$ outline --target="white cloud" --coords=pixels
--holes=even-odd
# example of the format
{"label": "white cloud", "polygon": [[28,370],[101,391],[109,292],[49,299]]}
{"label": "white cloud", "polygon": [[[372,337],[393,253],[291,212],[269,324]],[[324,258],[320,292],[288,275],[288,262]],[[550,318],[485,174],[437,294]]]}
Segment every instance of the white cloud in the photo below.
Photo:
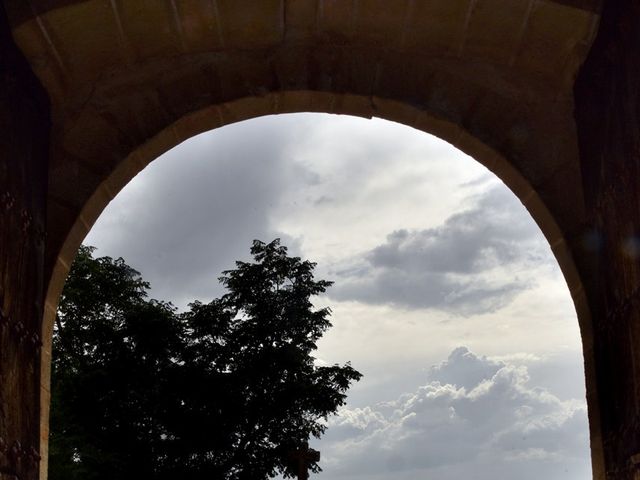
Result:
{"label": "white cloud", "polygon": [[502,368],[505,366],[505,363],[489,359],[485,356],[479,357],[471,352],[465,347],[458,347],[451,352],[448,359],[431,368],[429,375],[429,380],[439,382],[443,384],[450,384],[470,390],[481,383],[483,380],[490,379]]}
{"label": "white cloud", "polygon": [[455,478],[494,479],[498,471],[501,478],[540,478],[542,471],[548,480],[581,478],[590,469],[585,401],[575,399],[561,400],[546,389],[531,386],[527,367],[477,356],[462,347],[453,351],[448,359],[430,370],[428,383],[394,401],[363,408],[342,410],[339,416],[332,419],[326,436],[319,444],[323,452],[324,476],[337,480],[350,479],[362,474],[367,478]]}

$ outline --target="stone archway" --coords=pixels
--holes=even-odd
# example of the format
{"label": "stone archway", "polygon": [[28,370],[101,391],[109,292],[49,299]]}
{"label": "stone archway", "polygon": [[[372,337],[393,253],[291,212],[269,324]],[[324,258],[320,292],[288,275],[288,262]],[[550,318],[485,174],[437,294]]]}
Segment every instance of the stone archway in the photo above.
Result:
{"label": "stone archway", "polygon": [[[455,124],[439,119],[408,105],[389,100],[303,91],[294,91],[247,98],[205,108],[185,116],[161,131],[126,157],[103,181],[84,205],[63,244],[53,270],[46,297],[43,328],[42,393],[41,405],[47,406],[49,402],[48,393],[51,341],[56,307],[67,273],[80,244],[100,214],[115,195],[149,163],[173,147],[197,134],[235,122],[270,114],[309,111],[365,115],[378,117],[398,122],[429,133],[434,133],[482,163],[507,184],[523,203],[543,231],[567,281],[579,318],[585,352],[585,369],[593,371],[592,359],[587,356],[591,349],[591,328],[588,305],[583,286],[564,234],[538,193],[524,177],[500,154]],[[592,454],[597,455],[599,446],[595,445],[592,417]],[[597,404],[597,398],[589,398],[590,405]],[[371,105],[371,111],[362,110],[365,105]]]}
{"label": "stone archway", "polygon": [[[51,137],[49,155],[39,152],[40,164],[33,166],[49,182],[31,195],[42,199],[28,215],[46,217],[46,244],[28,254],[41,263],[41,274],[27,273],[35,289],[10,305],[14,324],[23,312],[14,305],[33,301],[44,314],[42,367],[24,372],[16,357],[1,360],[11,367],[14,383],[37,381],[40,386],[40,453],[46,455],[50,327],[60,289],[77,248],[102,209],[133,175],[164,151],[196,133],[239,120],[272,113],[310,111],[384,117],[438,135],[487,165],[516,193],[545,233],[561,266],[575,302],[584,342],[594,478],[633,478],[640,430],[635,426],[638,416],[634,340],[624,343],[624,337],[638,327],[634,307],[639,281],[636,256],[619,257],[619,245],[640,226],[635,210],[619,208],[639,196],[640,188],[628,178],[624,192],[607,193],[627,170],[623,160],[611,174],[604,154],[614,148],[616,156],[637,158],[636,144],[612,145],[627,123],[638,126],[633,113],[623,109],[624,115],[608,105],[636,98],[629,86],[622,97],[616,85],[634,77],[633,48],[640,51],[634,32],[640,18],[632,0],[606,3],[605,28],[574,95],[575,79],[597,32],[600,2],[595,0],[408,0],[391,3],[379,0],[149,1],[119,0],[5,1],[13,38],[43,86],[51,104]],[[11,442],[38,446],[32,430],[17,423],[1,427]],[[598,104],[611,130],[598,132],[590,92],[602,93]],[[31,426],[36,406],[22,407],[15,399],[6,404]],[[7,470],[25,479],[32,478],[19,459],[6,456]],[[45,135],[20,123],[10,145],[24,145],[28,134]],[[612,57],[624,59],[613,78],[605,67]],[[34,188],[29,178],[17,176],[19,190]],[[17,335],[2,337],[4,344],[15,345]],[[608,368],[626,371],[610,380]],[[8,118],[19,118],[20,108],[9,109]],[[585,153],[599,135],[609,135]],[[4,68],[17,71],[18,59]],[[48,117],[45,109],[39,108],[40,119]],[[39,402],[32,396],[21,403]],[[31,94],[18,89],[22,99]]]}

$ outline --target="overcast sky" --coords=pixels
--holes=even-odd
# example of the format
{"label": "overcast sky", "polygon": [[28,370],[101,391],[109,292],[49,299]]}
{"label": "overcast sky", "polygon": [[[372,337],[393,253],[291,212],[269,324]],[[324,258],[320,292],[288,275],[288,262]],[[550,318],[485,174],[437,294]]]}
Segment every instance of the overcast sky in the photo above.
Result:
{"label": "overcast sky", "polygon": [[321,341],[317,355],[320,362],[335,363],[349,360],[365,377],[350,390],[348,405],[333,419],[325,437],[312,445],[322,451],[320,479],[343,480],[553,479],[574,480],[591,478],[582,358],[578,324],[566,284],[541,232],[515,196],[484,167],[439,139],[398,124],[340,116],[301,114],[261,118],[232,125],[190,139],[153,162],[120,193],[100,218],[84,243],[98,247],[97,255],[121,256],[152,283],[152,295],[182,308],[195,299],[207,301],[221,294],[216,278],[238,259],[246,259],[253,238],[269,241],[279,236],[291,252],[318,263],[318,277],[336,281],[326,296],[315,303],[332,307],[334,326]]}

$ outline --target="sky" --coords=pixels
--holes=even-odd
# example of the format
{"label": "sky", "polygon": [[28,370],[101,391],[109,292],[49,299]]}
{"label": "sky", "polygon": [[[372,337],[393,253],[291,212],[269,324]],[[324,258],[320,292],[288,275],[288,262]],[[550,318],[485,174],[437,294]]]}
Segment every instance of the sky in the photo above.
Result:
{"label": "sky", "polygon": [[171,301],[182,310],[192,300],[208,301],[224,293],[217,281],[221,271],[234,267],[234,260],[248,260],[251,241],[279,238],[292,254],[317,262],[316,277],[336,282],[315,305],[331,307],[333,327],[322,338],[316,355],[318,364],[350,363],[365,376],[350,389],[347,405],[329,420],[327,434],[311,446],[321,451],[322,472],[314,477],[335,480],[379,480],[518,479],[573,480],[591,478],[582,353],[577,319],[565,281],[543,235],[519,200],[487,169],[447,143],[425,133],[384,120],[320,114],[299,114],[263,117],[231,125],[192,138],[158,158],[130,182],[106,209],[84,242],[99,248],[95,254],[122,257],[151,283],[153,298]]}

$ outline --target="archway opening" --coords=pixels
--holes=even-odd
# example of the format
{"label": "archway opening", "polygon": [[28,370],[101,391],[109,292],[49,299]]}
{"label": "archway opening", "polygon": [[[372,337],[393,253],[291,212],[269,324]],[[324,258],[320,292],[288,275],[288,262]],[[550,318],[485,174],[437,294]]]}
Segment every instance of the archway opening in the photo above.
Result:
{"label": "archway opening", "polygon": [[[191,140],[152,165],[127,191],[113,202],[115,215],[105,215],[105,227],[97,226],[87,241],[92,244],[102,234],[104,253],[124,257],[151,279],[161,297],[182,303],[193,298],[196,281],[181,300],[161,293],[175,290],[176,281],[162,269],[194,264],[216,245],[235,246],[244,251],[250,239],[263,234],[288,238],[291,248],[319,263],[338,284],[327,301],[334,303],[334,328],[322,346],[357,363],[354,346],[359,342],[370,371],[387,364],[387,373],[352,393],[353,402],[336,422],[337,437],[320,448],[337,454],[350,442],[363,450],[353,450],[334,464],[343,478],[351,478],[367,465],[395,478],[414,478],[418,468],[437,468],[429,473],[462,476],[465,464],[475,475],[484,470],[488,478],[507,477],[511,466],[536,478],[550,471],[530,469],[532,462],[560,465],[569,456],[539,445],[545,435],[555,433],[556,446],[567,445],[564,428],[576,428],[569,436],[583,435],[582,466],[589,465],[585,408],[574,381],[576,369],[582,371],[579,335],[569,293],[548,245],[518,200],[474,161],[419,132],[374,120],[373,130],[348,125],[353,119],[334,117],[314,123],[307,117],[280,116],[234,125]],[[167,213],[174,222],[195,217],[198,226],[208,225],[209,231],[197,233],[185,226],[175,228],[138,212],[124,213],[145,199],[178,209]],[[197,168],[216,167],[217,173],[204,169],[188,180],[181,174],[193,170],[185,165],[188,146],[210,157]],[[159,188],[144,187],[145,179],[165,162],[171,165]],[[203,272],[189,272],[182,278],[206,278],[208,289],[220,268],[208,266]],[[168,259],[169,252],[196,252],[196,259]],[[259,224],[263,232],[249,230],[247,239],[237,241],[239,229]],[[221,225],[203,220],[217,211],[227,214]],[[144,239],[154,237],[165,243],[158,249],[148,248]],[[198,198],[181,204],[187,184]],[[137,240],[126,239],[115,233],[124,226]],[[388,318],[405,314],[401,330]],[[219,199],[202,200],[205,192],[223,194]],[[233,153],[241,143],[245,146],[244,160]],[[231,250],[223,255],[227,263],[240,256]],[[431,445],[416,432],[438,437]],[[220,232],[236,232],[234,239],[215,236]],[[396,351],[403,359],[390,362],[389,351]],[[117,251],[118,242],[139,252]],[[390,447],[373,441],[400,439]],[[565,377],[543,374],[558,371],[565,367]],[[563,466],[557,477],[568,478]],[[401,372],[408,372],[410,378],[399,379]],[[340,471],[349,458],[353,465]],[[503,407],[487,415],[496,404]],[[583,469],[574,478],[586,476]],[[363,215],[365,205],[373,209]],[[573,367],[565,364],[573,356]]]}

